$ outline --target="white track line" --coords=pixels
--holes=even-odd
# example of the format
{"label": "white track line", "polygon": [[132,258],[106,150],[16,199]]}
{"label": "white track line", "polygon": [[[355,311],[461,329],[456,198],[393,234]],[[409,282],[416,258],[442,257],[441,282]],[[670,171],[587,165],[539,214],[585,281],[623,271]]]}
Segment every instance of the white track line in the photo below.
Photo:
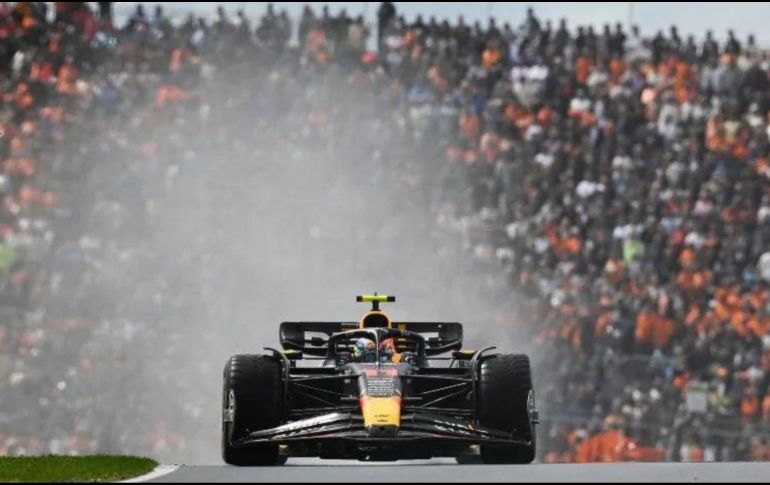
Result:
{"label": "white track line", "polygon": [[156,479],[174,472],[175,471],[180,468],[179,465],[158,465],[153,471],[148,474],[142,476],[127,480],[116,483],[140,483]]}

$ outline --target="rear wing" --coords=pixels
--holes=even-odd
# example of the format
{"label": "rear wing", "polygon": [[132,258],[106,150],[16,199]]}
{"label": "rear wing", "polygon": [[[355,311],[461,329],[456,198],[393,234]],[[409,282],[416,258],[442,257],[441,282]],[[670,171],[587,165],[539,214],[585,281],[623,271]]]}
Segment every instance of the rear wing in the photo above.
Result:
{"label": "rear wing", "polygon": [[[279,336],[282,347],[286,350],[300,351],[309,356],[326,357],[328,350],[328,340],[332,334],[359,328],[357,322],[284,322],[280,325]],[[460,349],[463,341],[463,327],[461,323],[447,322],[394,322],[391,327],[420,334],[426,338],[426,356],[433,356]]]}

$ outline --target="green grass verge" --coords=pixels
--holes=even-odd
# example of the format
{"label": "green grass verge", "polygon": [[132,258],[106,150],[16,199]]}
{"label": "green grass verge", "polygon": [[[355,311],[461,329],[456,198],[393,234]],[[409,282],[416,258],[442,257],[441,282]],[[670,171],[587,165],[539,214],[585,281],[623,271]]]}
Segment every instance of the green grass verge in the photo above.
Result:
{"label": "green grass verge", "polygon": [[135,457],[101,456],[70,457],[65,456],[46,456],[42,457],[0,457],[0,482],[54,482],[58,483],[73,482],[103,482],[118,481],[137,477],[151,472],[158,464],[153,460]]}

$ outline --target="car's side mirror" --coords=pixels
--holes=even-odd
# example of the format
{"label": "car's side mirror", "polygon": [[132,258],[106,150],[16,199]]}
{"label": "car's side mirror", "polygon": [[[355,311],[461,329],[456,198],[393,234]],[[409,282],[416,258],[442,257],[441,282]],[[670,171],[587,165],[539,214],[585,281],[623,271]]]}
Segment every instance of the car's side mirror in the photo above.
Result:
{"label": "car's side mirror", "polygon": [[310,342],[312,346],[319,347],[323,346],[326,344],[326,340],[325,340],[321,337],[315,336],[311,338]]}

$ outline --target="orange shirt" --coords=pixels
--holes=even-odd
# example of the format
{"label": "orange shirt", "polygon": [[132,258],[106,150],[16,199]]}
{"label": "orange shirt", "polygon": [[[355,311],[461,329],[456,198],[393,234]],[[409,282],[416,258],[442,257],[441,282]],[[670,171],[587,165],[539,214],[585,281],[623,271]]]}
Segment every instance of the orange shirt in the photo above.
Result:
{"label": "orange shirt", "polygon": [[730,316],[730,323],[734,331],[739,335],[745,337],[747,336],[748,332],[746,324],[749,316],[747,313],[740,310],[734,310]]}
{"label": "orange shirt", "polygon": [[595,324],[594,331],[595,336],[599,337],[603,334],[605,330],[612,322],[612,316],[610,312],[603,312],[598,318]]}
{"label": "orange shirt", "polygon": [[577,58],[575,65],[575,70],[576,80],[581,84],[585,84],[592,70],[593,66],[591,60],[585,56],[581,56]]}
{"label": "orange shirt", "polygon": [[679,260],[681,265],[686,268],[690,268],[693,263],[695,258],[695,252],[690,248],[686,248],[681,252]]}
{"label": "orange shirt", "polygon": [[742,420],[747,421],[752,419],[756,417],[759,411],[759,399],[755,396],[747,396],[741,401],[740,408],[741,416]]}
{"label": "orange shirt", "polygon": [[770,422],[770,393],[767,393],[762,402],[762,417],[763,421]]}
{"label": "orange shirt", "polygon": [[169,66],[169,72],[176,73],[180,72],[186,60],[186,54],[181,48],[177,48],[172,51]]}
{"label": "orange shirt", "polygon": [[652,338],[652,344],[658,349],[665,347],[674,331],[674,324],[673,320],[657,315],[655,317]]}
{"label": "orange shirt", "polygon": [[4,171],[9,174],[30,177],[36,173],[37,169],[35,161],[25,158],[21,158],[17,159],[7,159],[4,164]]}
{"label": "orange shirt", "polygon": [[685,317],[684,322],[687,327],[693,327],[698,321],[701,315],[701,310],[696,304],[692,304],[689,309]]}
{"label": "orange shirt", "polygon": [[700,290],[705,288],[711,280],[711,275],[710,271],[705,270],[694,273],[693,278],[693,283],[694,289]]}
{"label": "orange shirt", "polygon": [[170,85],[163,85],[159,87],[156,93],[156,105],[159,107],[163,107],[170,103],[183,102],[189,98],[189,93],[181,87],[169,84]]}
{"label": "orange shirt", "polygon": [[549,107],[544,107],[539,110],[536,117],[537,123],[542,126],[546,126],[550,125],[553,116],[552,112]]}
{"label": "orange shirt", "polygon": [[675,376],[673,380],[673,384],[675,388],[680,390],[680,391],[684,390],[689,382],[691,376],[689,372],[685,372],[681,374],[676,376]]}
{"label": "orange shirt", "polygon": [[685,87],[689,85],[691,78],[691,72],[690,65],[685,62],[681,61],[676,64],[675,70],[676,86],[678,88]]}
{"label": "orange shirt", "polygon": [[754,317],[750,318],[746,324],[746,330],[752,333],[760,339],[766,335],[770,334],[770,318],[765,317],[763,318]]}
{"label": "orange shirt", "polygon": [[39,190],[33,188],[27,185],[23,185],[19,191],[19,204],[25,207],[32,205],[41,200],[42,194]]}
{"label": "orange shirt", "polygon": [[740,144],[736,144],[733,150],[733,156],[737,159],[742,161],[747,159],[749,155],[749,150],[745,145],[738,143]]}
{"label": "orange shirt", "polygon": [[653,329],[655,322],[655,316],[653,312],[649,310],[643,310],[637,315],[636,322],[635,339],[641,343],[648,343],[652,341]]}
{"label": "orange shirt", "polygon": [[17,87],[14,96],[14,102],[18,109],[23,110],[30,108],[34,103],[34,99],[26,83],[20,83]]}
{"label": "orange shirt", "polygon": [[735,289],[731,288],[725,293],[725,297],[724,301],[727,306],[733,309],[739,308],[741,304],[741,297],[739,293]]}
{"label": "orange shirt", "polygon": [[563,241],[563,245],[566,252],[571,255],[576,255],[580,253],[582,245],[582,242],[578,236],[572,236]]}
{"label": "orange shirt", "polygon": [[576,463],[607,462],[616,462],[625,460],[625,451],[628,446],[629,440],[619,430],[610,430],[596,435],[590,438],[583,443],[578,450],[575,459]]}
{"label": "orange shirt", "polygon": [[765,306],[768,300],[768,296],[766,292],[760,289],[753,291],[749,296],[749,301],[753,309],[757,310]]}

